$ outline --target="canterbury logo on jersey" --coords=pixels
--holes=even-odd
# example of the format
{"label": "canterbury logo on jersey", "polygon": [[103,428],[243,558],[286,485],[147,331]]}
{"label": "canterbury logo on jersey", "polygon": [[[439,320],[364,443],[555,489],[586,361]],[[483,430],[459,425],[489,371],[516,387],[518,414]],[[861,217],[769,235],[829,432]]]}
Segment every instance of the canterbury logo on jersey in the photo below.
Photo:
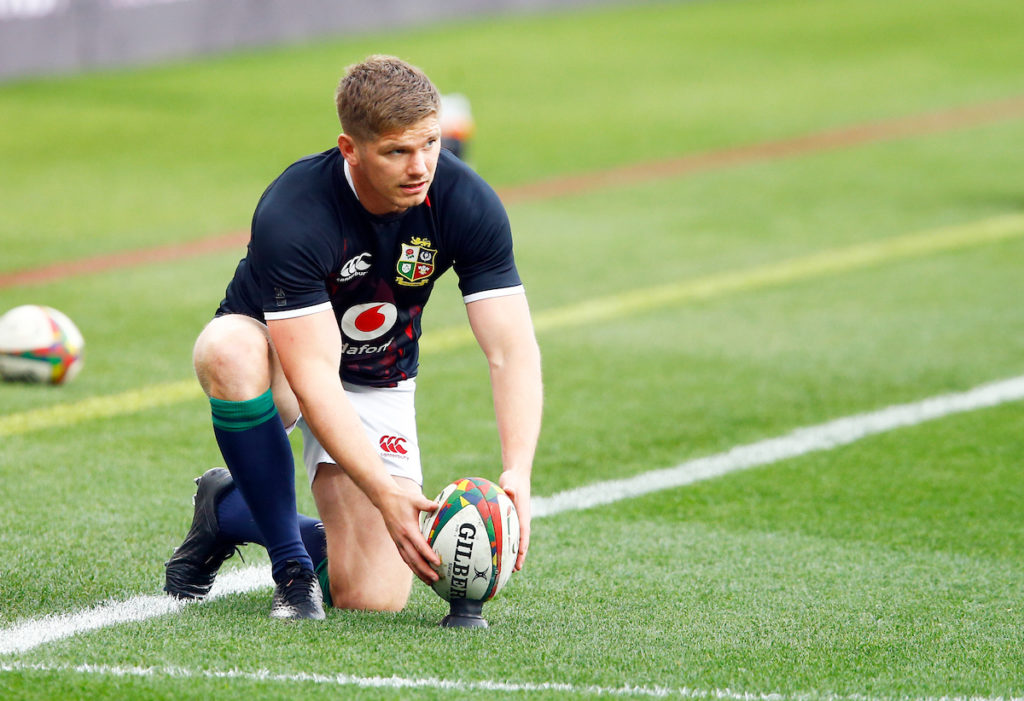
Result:
{"label": "canterbury logo on jersey", "polygon": [[337,277],[337,283],[343,283],[349,281],[357,277],[362,276],[367,274],[371,267],[370,260],[372,254],[364,252],[347,261],[342,267]]}
{"label": "canterbury logo on jersey", "polygon": [[403,437],[385,435],[380,438],[379,443],[381,450],[386,453],[398,455],[406,455],[408,451],[405,447],[407,439]]}

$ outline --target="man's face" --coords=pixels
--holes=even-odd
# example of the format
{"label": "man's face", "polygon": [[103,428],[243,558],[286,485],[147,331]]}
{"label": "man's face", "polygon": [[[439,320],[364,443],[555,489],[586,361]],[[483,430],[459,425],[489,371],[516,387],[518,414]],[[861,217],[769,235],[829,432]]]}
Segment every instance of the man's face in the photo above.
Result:
{"label": "man's face", "polygon": [[405,129],[387,133],[370,142],[356,141],[343,133],[339,138],[339,148],[349,164],[358,197],[366,210],[377,215],[401,212],[424,202],[435,171],[440,148],[440,125],[436,116],[430,116]]}

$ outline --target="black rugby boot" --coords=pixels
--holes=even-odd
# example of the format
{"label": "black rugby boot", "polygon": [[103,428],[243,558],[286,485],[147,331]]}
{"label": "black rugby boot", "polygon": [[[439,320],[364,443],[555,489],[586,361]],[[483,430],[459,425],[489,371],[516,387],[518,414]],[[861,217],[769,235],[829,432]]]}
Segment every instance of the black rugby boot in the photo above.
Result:
{"label": "black rugby boot", "polygon": [[282,580],[275,589],[270,617],[283,620],[301,620],[305,619],[320,620],[325,619],[322,591],[317,577],[314,571],[302,567],[297,561],[288,560]]}
{"label": "black rugby boot", "polygon": [[208,595],[220,566],[237,551],[238,544],[220,541],[216,509],[217,500],[234,485],[228,470],[220,466],[209,470],[195,480],[198,487],[193,499],[194,515],[191,527],[185,539],[165,564],[166,573],[164,591],[179,599],[202,599]]}

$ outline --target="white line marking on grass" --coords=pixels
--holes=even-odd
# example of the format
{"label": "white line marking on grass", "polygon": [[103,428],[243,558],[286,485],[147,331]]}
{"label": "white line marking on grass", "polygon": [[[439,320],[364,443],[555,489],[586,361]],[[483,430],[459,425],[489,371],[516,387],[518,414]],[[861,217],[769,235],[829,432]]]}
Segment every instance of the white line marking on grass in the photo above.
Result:
{"label": "white line marking on grass", "polygon": [[956,414],[995,406],[1024,398],[1024,375],[983,385],[965,392],[941,395],[912,403],[892,406],[877,411],[859,414],[810,427],[799,428],[783,436],[736,447],[723,453],[691,460],[674,467],[651,471],[630,478],[607,481],[564,491],[549,497],[533,498],[531,505],[534,516],[541,517],[568,511],[585,509],[717,477],[732,472],[765,465],[815,452],[829,450],[850,444],[866,437]]}
{"label": "white line marking on grass", "polygon": [[[0,631],[0,655],[24,652],[44,644],[86,632],[124,623],[137,622],[172,613],[177,613],[195,602],[179,600],[166,595],[160,596],[145,595],[133,597],[123,602],[107,602],[81,612],[46,616],[39,619],[26,621]],[[226,595],[244,593],[272,586],[273,582],[268,567],[251,566],[243,569],[225,571],[217,580],[208,598],[213,599]]]}
{"label": "white line marking on grass", "polygon": [[557,692],[589,695],[662,697],[683,695],[692,698],[713,698],[735,701],[751,701],[759,697],[740,695],[727,691],[704,692],[686,689],[672,690],[655,687],[618,687],[580,686],[563,683],[530,683],[448,680],[433,678],[363,677],[346,674],[279,674],[264,670],[251,671],[231,670],[193,670],[175,667],[117,667],[102,665],[58,665],[15,663],[0,665],[0,672],[30,671],[51,672],[67,672],[125,677],[151,678],[160,676],[193,679],[223,679],[279,682],[292,684],[298,682],[380,689],[427,689],[457,692]]}
{"label": "white line marking on grass", "polygon": [[[580,303],[536,312],[533,317],[535,329],[539,332],[564,329],[619,318],[633,314],[697,300],[708,300],[729,294],[773,287],[887,263],[995,243],[1024,236],[1024,214],[1013,214],[924,231],[811,254],[747,269],[722,272],[662,285],[632,290]],[[197,383],[192,379],[151,385],[137,390],[0,416],[0,437],[73,425],[89,420],[108,418],[199,399],[203,396]],[[444,328],[425,334],[420,350],[425,355],[473,346],[474,338],[468,326]]]}
{"label": "white line marking on grass", "polygon": [[5,629],[0,637],[0,655],[23,652],[47,643],[68,637],[75,634],[103,628],[123,623],[140,621],[178,611],[186,604],[168,596],[136,596],[122,602],[110,602],[76,613],[49,615],[39,619],[25,621]]}
{"label": "white line marking on grass", "polygon": [[[810,427],[799,428],[783,436],[737,447],[725,452],[684,462],[674,467],[647,472],[631,478],[607,481],[532,499],[534,517],[541,518],[568,511],[580,510],[690,484],[730,473],[847,445],[866,437],[960,413],[977,410],[1024,399],[1024,375],[1010,379],[986,384],[964,392],[941,395],[912,403],[891,406],[877,411],[859,414]],[[100,628],[180,611],[185,605],[168,597],[138,596],[124,602],[104,604],[81,613],[50,616],[17,624],[0,631],[0,655],[26,651],[46,643]],[[272,585],[267,566],[251,566],[226,572],[217,579],[211,597],[247,592]]]}
{"label": "white line marking on grass", "polygon": [[638,686],[608,687],[549,682],[544,683],[448,680],[435,678],[363,677],[341,673],[336,675],[307,673],[279,674],[264,670],[249,671],[237,670],[194,670],[177,667],[119,667],[103,665],[61,665],[14,663],[0,665],[0,672],[56,672],[144,678],[165,677],[191,679],[221,679],[287,683],[307,683],[387,690],[424,689],[459,693],[478,692],[530,693],[547,692],[592,696],[704,699],[723,701],[1024,701],[1021,697],[944,696],[940,697],[873,697],[859,694],[843,695],[828,693],[761,693],[722,689],[677,688]]}

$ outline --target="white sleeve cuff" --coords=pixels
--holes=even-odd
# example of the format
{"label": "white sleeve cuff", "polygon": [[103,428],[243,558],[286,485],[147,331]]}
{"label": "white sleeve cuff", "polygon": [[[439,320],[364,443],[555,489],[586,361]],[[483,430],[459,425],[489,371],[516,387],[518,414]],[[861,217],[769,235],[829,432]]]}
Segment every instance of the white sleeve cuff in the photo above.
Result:
{"label": "white sleeve cuff", "polygon": [[500,288],[478,292],[463,297],[464,303],[468,303],[485,299],[521,294],[525,294],[525,290],[523,285],[518,285],[513,287]]}
{"label": "white sleeve cuff", "polygon": [[265,320],[278,320],[294,318],[313,314],[333,309],[331,303],[328,301],[314,306],[283,311],[264,311],[264,316]]}

